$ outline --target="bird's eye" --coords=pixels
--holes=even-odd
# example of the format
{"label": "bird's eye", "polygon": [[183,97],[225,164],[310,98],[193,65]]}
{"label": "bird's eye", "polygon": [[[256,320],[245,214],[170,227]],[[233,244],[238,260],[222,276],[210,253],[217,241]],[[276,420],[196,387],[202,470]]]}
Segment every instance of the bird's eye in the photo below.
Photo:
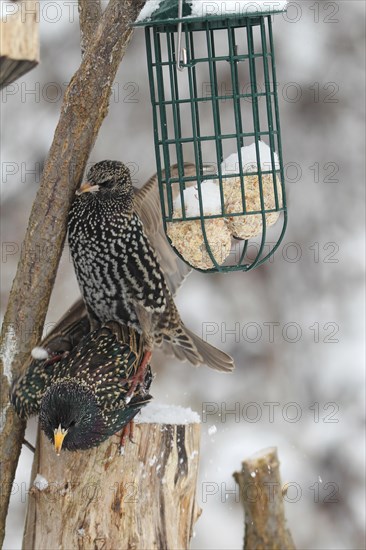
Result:
{"label": "bird's eye", "polygon": [[74,426],[76,423],[76,421],[74,420],[70,422],[69,427],[69,428]]}

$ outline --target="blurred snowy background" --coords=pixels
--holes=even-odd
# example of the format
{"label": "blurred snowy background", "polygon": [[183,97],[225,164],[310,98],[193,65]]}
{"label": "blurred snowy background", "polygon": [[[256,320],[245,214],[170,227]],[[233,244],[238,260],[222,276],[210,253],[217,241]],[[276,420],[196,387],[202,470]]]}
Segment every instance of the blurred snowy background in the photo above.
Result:
{"label": "blurred snowy background", "polygon": [[[156,354],[154,363],[157,376],[152,390],[156,401],[192,407],[202,416],[201,470],[196,496],[204,512],[196,525],[192,549],[241,549],[243,533],[243,516],[232,476],[244,457],[267,446],[278,446],[283,482],[290,483],[286,505],[287,518],[298,549],[364,549],[364,343],[364,108],[365,63],[364,36],[365,4],[350,0],[337,2],[290,2],[287,15],[276,15],[274,25],[284,158],[286,168],[289,209],[289,226],[284,242],[272,261],[249,273],[214,275],[192,274],[176,299],[185,323],[201,335],[212,331],[207,340],[234,355],[237,367],[233,375],[224,376],[203,368],[196,370]],[[80,63],[77,11],[66,1],[41,3],[41,65],[2,92],[2,218],[2,306],[4,311],[31,206],[39,184],[39,175],[57,124],[63,90]],[[138,187],[155,171],[151,110],[142,30],[137,30],[118,73],[108,116],[103,125],[90,160],[117,159],[130,163]],[[23,449],[9,516],[5,549],[19,549],[32,456],[28,449]],[[49,328],[78,296],[78,290],[66,247],[52,297],[47,322]],[[35,441],[35,422],[28,426],[27,439]]]}

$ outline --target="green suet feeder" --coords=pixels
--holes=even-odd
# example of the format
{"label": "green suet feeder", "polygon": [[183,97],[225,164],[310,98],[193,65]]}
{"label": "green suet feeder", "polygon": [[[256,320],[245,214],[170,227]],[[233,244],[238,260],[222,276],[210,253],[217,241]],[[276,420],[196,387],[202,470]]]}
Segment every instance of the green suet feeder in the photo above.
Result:
{"label": "green suet feeder", "polygon": [[[225,2],[163,0],[159,3],[147,3],[135,25],[145,27],[148,66],[153,116],[156,159],[164,227],[169,240],[176,253],[193,268],[206,272],[248,271],[261,264],[273,255],[285,233],[287,218],[272,26],[272,14],[284,12],[286,1],[273,2],[274,10],[258,12],[258,3],[252,1],[250,10],[247,2],[236,2],[237,12],[226,11]],[[187,166],[192,161],[196,167]]]}

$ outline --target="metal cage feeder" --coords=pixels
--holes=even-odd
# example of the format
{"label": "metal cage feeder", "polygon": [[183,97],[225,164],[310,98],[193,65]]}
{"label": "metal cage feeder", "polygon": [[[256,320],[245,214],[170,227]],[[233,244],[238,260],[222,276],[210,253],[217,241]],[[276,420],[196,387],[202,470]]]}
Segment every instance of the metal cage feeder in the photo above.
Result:
{"label": "metal cage feeder", "polygon": [[[193,16],[191,4],[174,0],[163,0],[148,20],[137,21],[136,26],[145,26],[146,47],[153,117],[156,160],[163,221],[166,234],[175,252],[193,268],[206,272],[247,271],[260,265],[272,256],[283,238],[287,222],[287,216],[272,26],[272,15],[285,10],[258,13],[206,14]],[[186,164],[193,159],[195,170]]]}

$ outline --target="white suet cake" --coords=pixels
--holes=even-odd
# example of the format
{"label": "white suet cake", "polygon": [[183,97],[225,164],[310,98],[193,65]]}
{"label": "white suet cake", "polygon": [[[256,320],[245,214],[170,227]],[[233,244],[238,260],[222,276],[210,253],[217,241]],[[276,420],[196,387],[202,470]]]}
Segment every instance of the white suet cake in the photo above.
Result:
{"label": "white suet cake", "polygon": [[[214,265],[206,248],[200,220],[189,220],[178,222],[168,223],[167,233],[176,249],[192,266],[202,269],[211,269]],[[212,218],[204,221],[206,235],[210,249],[217,263],[222,264],[230,253],[231,247],[231,236],[224,218]],[[221,213],[221,196],[218,184],[211,180],[206,180],[201,185],[202,206],[204,215],[215,215]],[[184,189],[184,209],[187,217],[195,217],[200,215],[199,192],[197,186],[192,186]],[[173,217],[182,218],[182,204],[180,195],[178,195],[173,204],[174,208]]]}
{"label": "white suet cake", "polygon": [[[234,153],[225,159],[220,167],[223,176],[233,176],[222,178],[222,198],[218,179],[202,181],[199,194],[198,184],[187,187],[183,192],[183,205],[180,194],[173,200],[173,218],[182,218],[182,210],[184,209],[186,220],[167,223],[167,233],[173,245],[186,261],[194,267],[205,270],[215,267],[206,248],[200,219],[188,219],[197,217],[223,214],[222,217],[204,219],[204,227],[211,252],[218,264],[222,265],[231,252],[232,238],[249,239],[258,235],[263,231],[263,223],[262,214],[250,214],[231,216],[229,214],[242,214],[243,207],[241,180],[239,176],[240,168],[238,154]],[[281,183],[277,175],[273,179],[273,170],[278,171],[280,167],[278,156],[264,142],[259,141],[257,147],[255,143],[241,148],[241,168],[244,175],[244,185],[245,207],[247,212],[257,212],[262,210],[258,175],[249,175],[248,173],[258,171],[259,163],[262,172],[262,183],[264,210],[276,210],[275,186],[277,191],[277,207],[281,209],[283,205]],[[266,227],[273,225],[279,219],[280,211],[265,214]],[[201,196],[202,212],[200,206],[200,194]],[[257,148],[260,156],[257,160]]]}
{"label": "white suet cake", "polygon": [[[245,207],[248,212],[261,210],[259,179],[258,175],[245,175],[246,172],[257,171],[257,161],[255,143],[241,149],[242,165],[244,176],[244,185]],[[235,216],[228,218],[228,228],[233,237],[245,239],[254,237],[262,233],[262,214],[248,214],[243,216]],[[223,187],[226,213],[239,213],[243,211],[243,204],[240,177],[235,176],[231,178],[223,178]],[[262,185],[265,210],[276,209],[276,202],[273,177],[272,173],[268,174],[262,174]],[[260,158],[260,164],[262,171],[272,170],[271,149],[263,142],[258,142]],[[222,174],[227,175],[233,173],[239,173],[239,162],[237,154],[231,154],[222,164]],[[266,227],[273,225],[278,220],[280,212],[265,213]],[[281,183],[276,174],[276,186],[279,209],[283,207]],[[279,169],[278,155],[274,151],[273,158],[275,171]]]}
{"label": "white suet cake", "polygon": [[[203,269],[211,269],[214,265],[206,249],[200,220],[188,220],[185,221],[169,223],[167,229],[167,233],[171,240],[173,245],[186,261],[196,268]],[[204,225],[207,239],[211,251],[217,263],[222,264],[230,253],[231,247],[231,236],[224,218],[209,219],[204,221]],[[180,211],[174,211],[174,217],[181,217]]]}
{"label": "white suet cake", "polygon": [[[262,214],[248,214],[241,216],[234,216],[227,219],[228,223],[228,228],[233,237],[244,239],[248,239],[259,235],[262,231]],[[223,186],[226,209],[227,213],[239,213],[243,211],[243,207],[240,177],[223,179]],[[261,211],[261,206],[259,184],[259,179],[257,175],[248,176],[244,176],[245,200],[246,211]],[[262,174],[262,185],[265,210],[276,208],[273,178],[271,174]],[[279,217],[280,212],[273,212],[265,214],[266,224],[267,227],[275,224]],[[282,193],[280,179],[276,177],[277,187],[278,202],[280,209],[282,206]]]}

